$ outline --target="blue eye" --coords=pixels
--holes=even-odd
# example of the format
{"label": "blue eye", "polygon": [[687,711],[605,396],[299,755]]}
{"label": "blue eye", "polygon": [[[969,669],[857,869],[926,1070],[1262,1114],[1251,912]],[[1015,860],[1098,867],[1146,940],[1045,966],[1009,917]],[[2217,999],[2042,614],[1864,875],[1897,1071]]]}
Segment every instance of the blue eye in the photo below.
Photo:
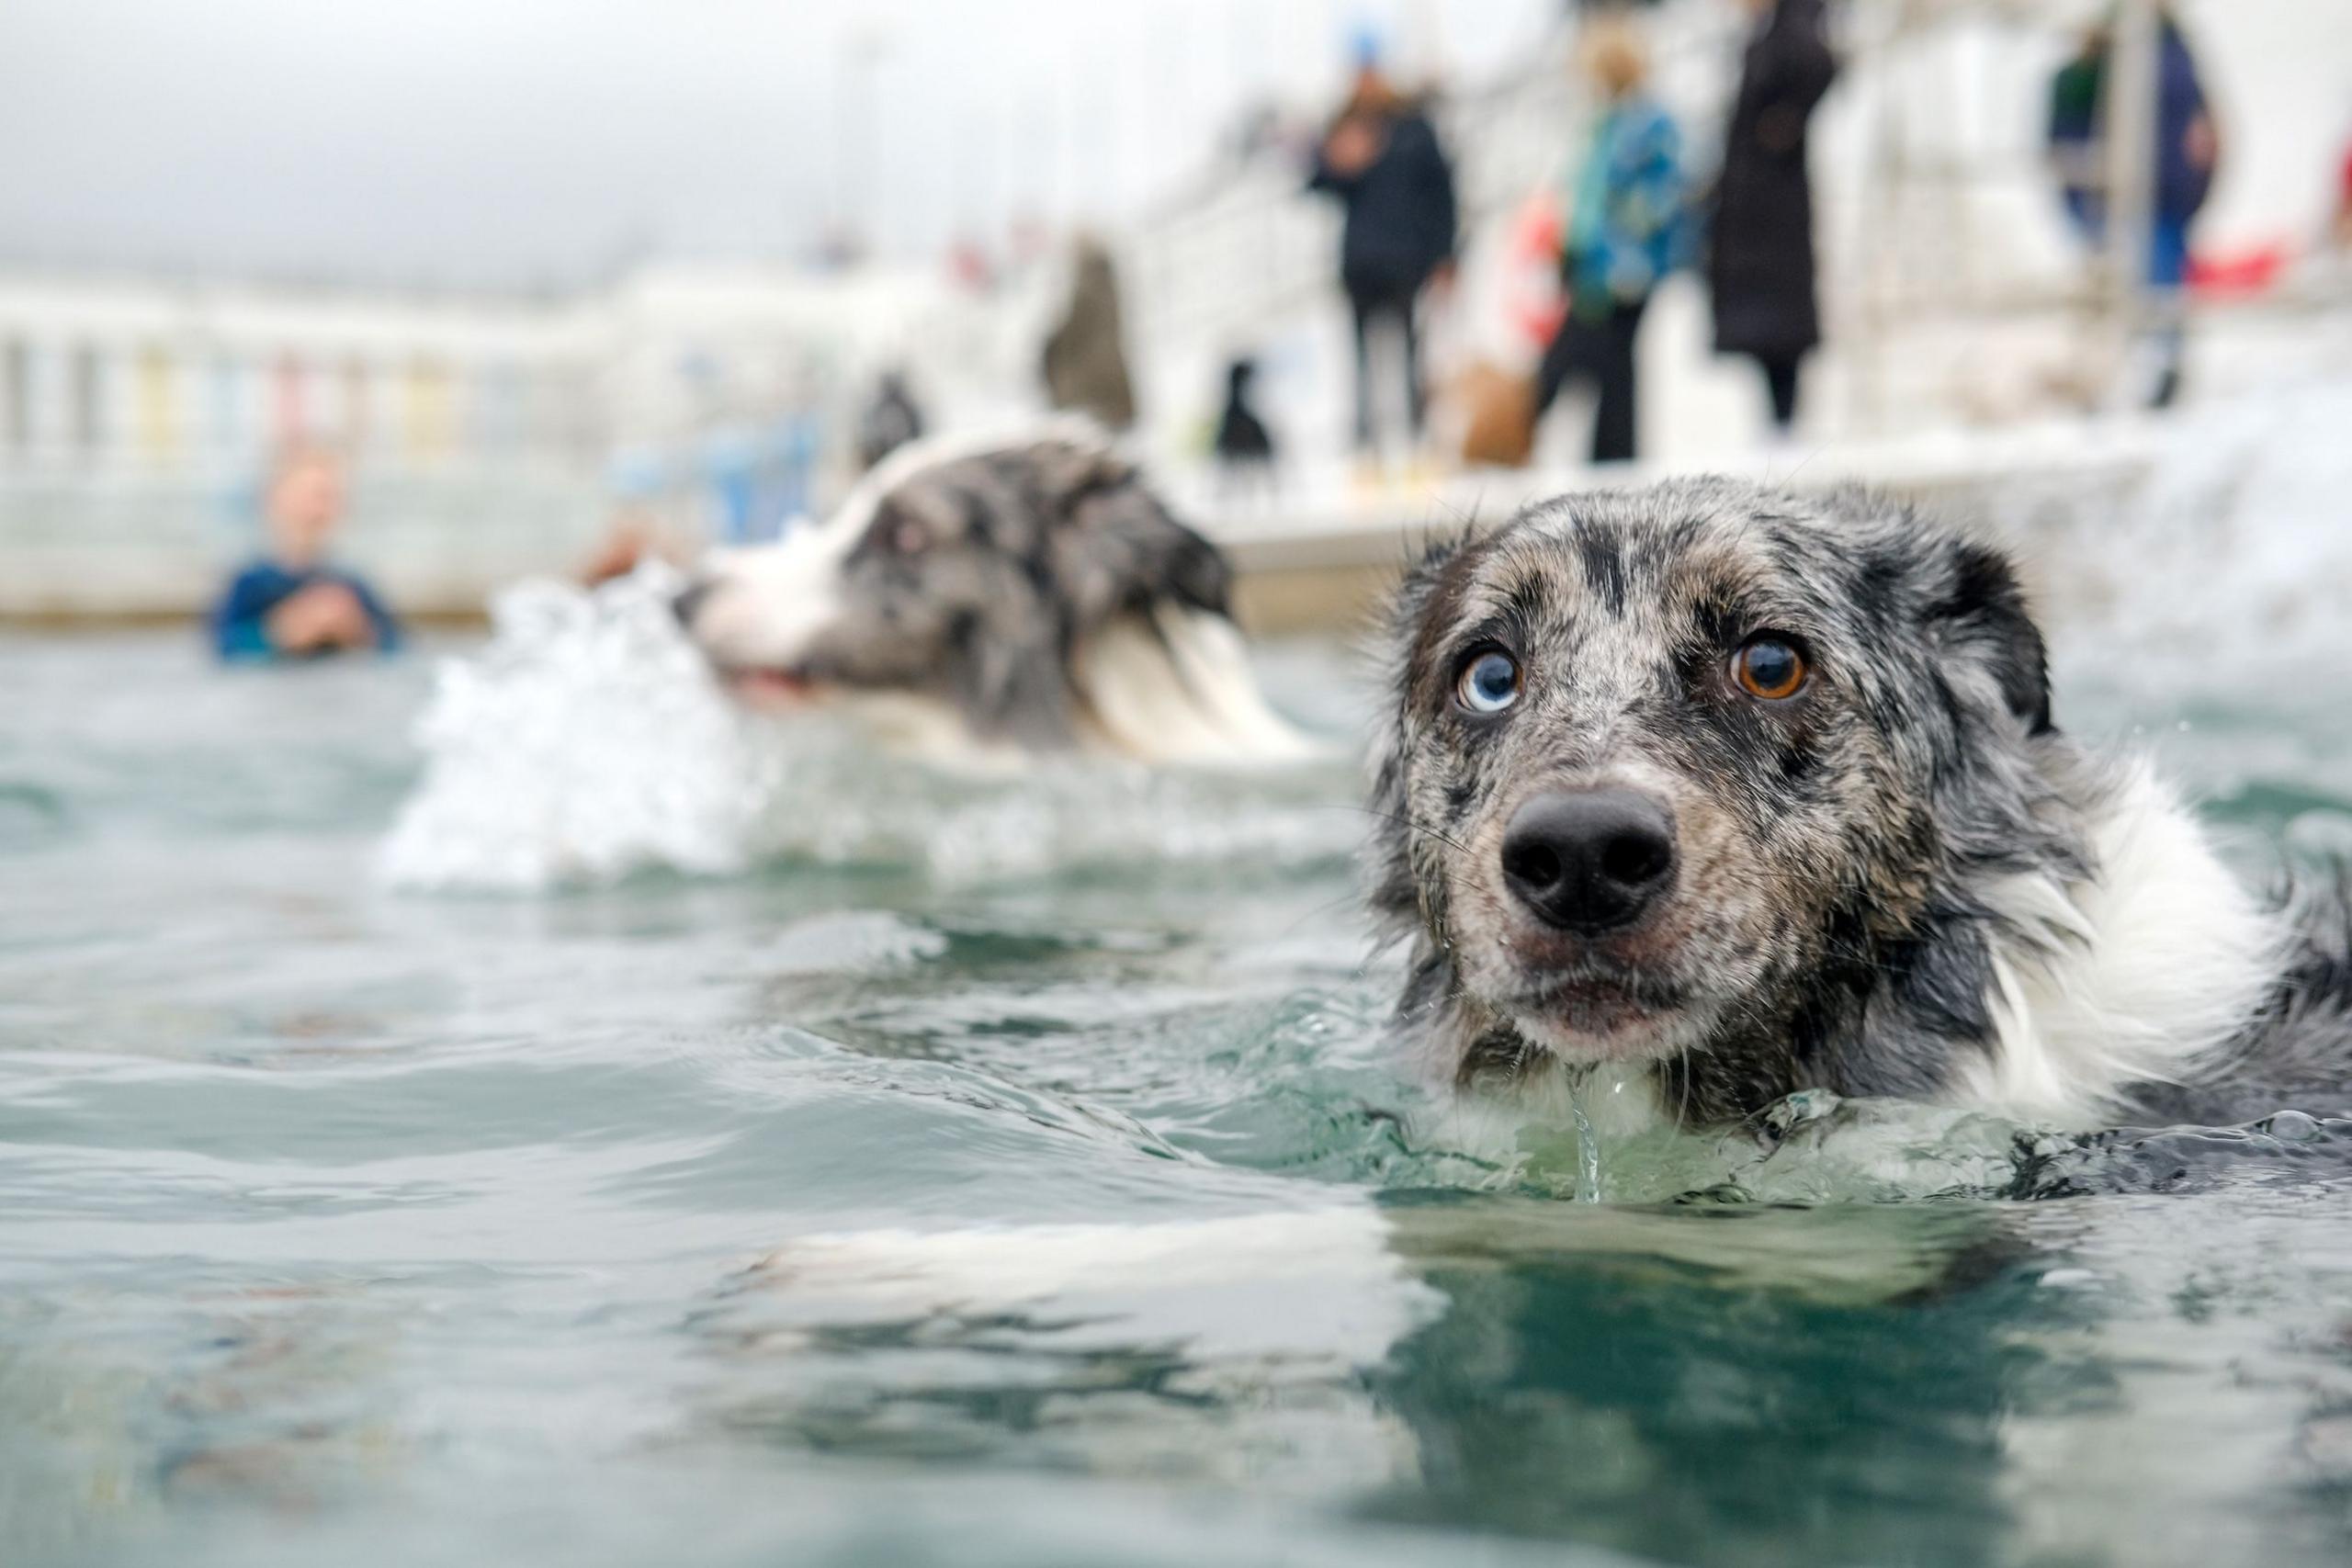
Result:
{"label": "blue eye", "polygon": [[1481,715],[1504,711],[1515,703],[1521,691],[1521,671],[1515,660],[1506,652],[1491,649],[1477,655],[1464,667],[1457,683],[1457,698],[1465,708]]}

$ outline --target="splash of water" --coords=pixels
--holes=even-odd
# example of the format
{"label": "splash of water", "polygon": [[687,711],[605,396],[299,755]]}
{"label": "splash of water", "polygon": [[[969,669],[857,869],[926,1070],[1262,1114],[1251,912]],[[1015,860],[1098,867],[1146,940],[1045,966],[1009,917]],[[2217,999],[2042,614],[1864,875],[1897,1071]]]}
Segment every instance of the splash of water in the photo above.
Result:
{"label": "splash of water", "polygon": [[1568,1103],[1577,1137],[1578,1159],[1577,1178],[1575,1197],[1577,1201],[1598,1203],[1600,1200],[1600,1155],[1599,1140],[1585,1103],[1588,1084],[1580,1077],[1568,1088]]}
{"label": "splash of water", "polygon": [[784,777],[788,752],[734,712],[668,612],[678,581],[666,568],[651,565],[592,592],[554,582],[526,582],[502,594],[492,605],[493,637],[479,657],[446,660],[415,737],[428,758],[425,773],[380,852],[379,871],[392,886],[413,889],[534,889],[570,880],[605,880],[654,865],[697,873],[730,873],[744,865],[758,824]]}
{"label": "splash of water", "polygon": [[1583,1202],[1752,1205],[1906,1202],[1935,1199],[2038,1201],[2091,1194],[2198,1190],[2245,1184],[2352,1180],[2352,1120],[2312,1116],[2290,1108],[2245,1125],[2134,1128],[2086,1132],[2020,1122],[1996,1113],[1894,1100],[1843,1098],[1825,1090],[1805,1090],[1790,1096],[1738,1127],[1704,1133],[1657,1127],[1608,1138],[1607,1190],[1600,1189],[1600,1154],[1582,1096],[1566,1100],[1577,1143],[1521,1134],[1521,1151],[1480,1176],[1466,1161],[1456,1165],[1460,1185],[1527,1191]]}
{"label": "splash of water", "polygon": [[1989,500],[2029,568],[2049,636],[2062,725],[2130,750],[2156,751],[2161,768],[2236,833],[2223,847],[2256,881],[2276,878],[2281,862],[2324,863],[2352,848],[2352,798],[2342,786],[2352,754],[2352,723],[2333,680],[2349,651],[2340,607],[2352,598],[2352,534],[2342,525],[2346,495],[2352,492],[2352,379],[2308,381],[2211,403],[2146,425],[2136,438],[2144,457],[2130,477],[2067,481],[2039,479],[2000,487]]}
{"label": "splash of water", "polygon": [[2048,602],[2058,664],[2169,694],[2187,690],[2242,696],[2271,672],[2345,652],[2340,607],[2352,596],[2352,535],[2343,526],[2346,493],[2352,493],[2352,378],[2280,387],[2203,405],[2149,426],[2145,468],[2132,480],[1995,494],[1992,510],[2008,521]]}

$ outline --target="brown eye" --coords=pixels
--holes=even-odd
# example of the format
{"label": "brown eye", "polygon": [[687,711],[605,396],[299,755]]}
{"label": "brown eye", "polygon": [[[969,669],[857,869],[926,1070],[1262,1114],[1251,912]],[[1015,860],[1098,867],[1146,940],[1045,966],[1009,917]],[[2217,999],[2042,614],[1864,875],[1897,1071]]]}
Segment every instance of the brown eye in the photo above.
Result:
{"label": "brown eye", "polygon": [[1804,685],[1809,672],[1804,657],[1791,643],[1769,635],[1749,639],[1733,657],[1733,673],[1739,686],[1751,696],[1767,701],[1780,701],[1794,696]]}

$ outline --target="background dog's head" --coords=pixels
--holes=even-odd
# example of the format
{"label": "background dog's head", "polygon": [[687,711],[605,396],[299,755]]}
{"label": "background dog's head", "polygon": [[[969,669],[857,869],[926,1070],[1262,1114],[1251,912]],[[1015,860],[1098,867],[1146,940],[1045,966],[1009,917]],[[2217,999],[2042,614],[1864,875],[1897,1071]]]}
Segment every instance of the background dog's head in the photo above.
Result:
{"label": "background dog's head", "polygon": [[910,448],[885,463],[834,517],[771,547],[721,553],[678,603],[686,629],[732,686],[752,698],[867,693],[908,693],[949,704],[978,737],[1048,750],[1070,742],[1077,702],[1069,668],[1073,649],[1115,616],[1167,603],[1224,614],[1228,572],[1217,551],[1163,508],[1133,466],[1098,440],[1062,435],[957,453],[937,444]]}
{"label": "background dog's head", "polygon": [[[1410,1013],[1445,1065],[1467,1078],[1495,1062],[1662,1061],[1697,1051],[1769,1078],[1790,1053],[1822,1048],[1806,1011],[1849,980],[1858,997],[1900,966],[1905,1006],[1965,1032],[1983,1025],[1984,975],[1973,971],[1965,889],[1984,872],[2051,863],[2070,840],[2040,768],[2051,728],[2042,645],[2008,563],[1997,553],[1867,494],[1802,500],[1723,480],[1563,499],[1531,508],[1488,536],[1434,547],[1409,575],[1393,608],[1393,705],[1375,759],[1374,902],[1397,928],[1420,938]],[[1928,956],[1895,964],[1906,942]]]}

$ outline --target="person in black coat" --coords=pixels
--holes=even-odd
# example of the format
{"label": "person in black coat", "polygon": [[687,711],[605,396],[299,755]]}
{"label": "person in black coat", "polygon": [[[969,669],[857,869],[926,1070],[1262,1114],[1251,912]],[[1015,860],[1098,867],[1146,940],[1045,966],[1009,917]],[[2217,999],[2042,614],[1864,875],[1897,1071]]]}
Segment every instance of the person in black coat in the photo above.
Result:
{"label": "person in black coat", "polygon": [[1359,447],[1369,452],[1374,445],[1370,340],[1374,330],[1392,324],[1403,342],[1409,423],[1416,443],[1421,433],[1427,403],[1419,374],[1415,304],[1422,288],[1450,264],[1455,249],[1457,215],[1453,172],[1434,129],[1424,114],[1367,62],[1359,76],[1354,92],[1319,149],[1309,188],[1338,196],[1346,209],[1340,269],[1354,319],[1358,368],[1356,434]]}
{"label": "person in black coat", "polygon": [[1712,222],[1709,262],[1717,352],[1754,357],[1765,373],[1775,426],[1786,433],[1796,416],[1800,361],[1820,341],[1806,136],[1808,118],[1832,82],[1838,67],[1826,39],[1823,0],[1747,0],[1759,21],[1746,49],[1741,77],[1729,122]]}

